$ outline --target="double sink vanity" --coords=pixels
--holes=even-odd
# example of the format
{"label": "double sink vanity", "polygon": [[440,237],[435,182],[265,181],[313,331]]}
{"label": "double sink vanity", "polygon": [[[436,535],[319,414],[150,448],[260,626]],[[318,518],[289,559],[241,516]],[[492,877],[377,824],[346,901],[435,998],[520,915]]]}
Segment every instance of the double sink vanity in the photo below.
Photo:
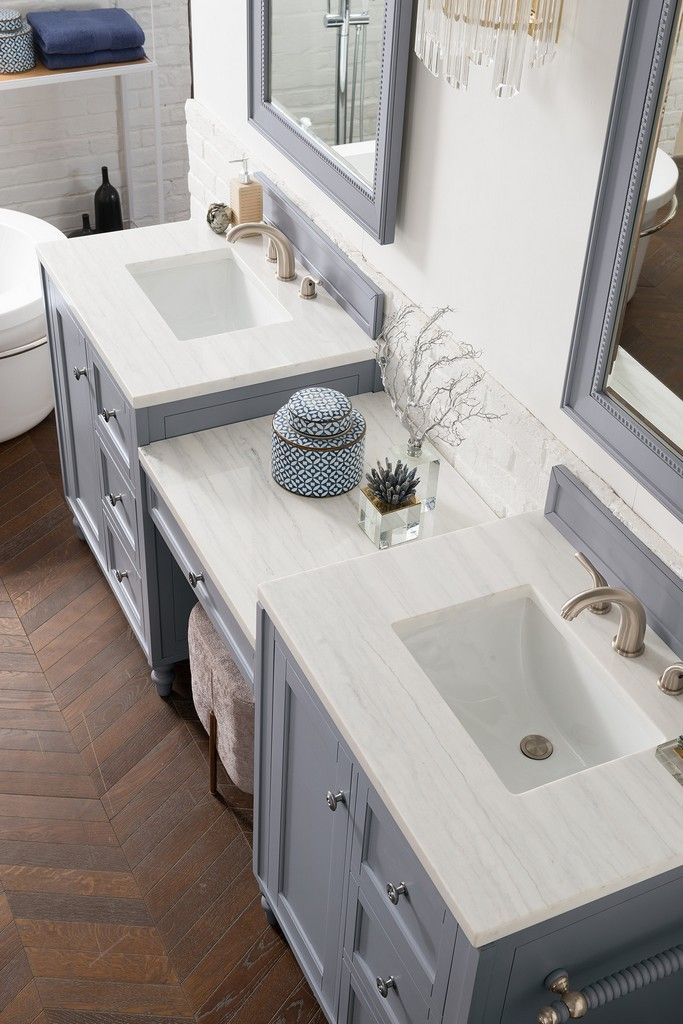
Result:
{"label": "double sink vanity", "polygon": [[[187,655],[187,618],[199,599],[256,695],[255,866],[267,915],[282,928],[329,1020],[340,1024],[549,1023],[568,1021],[573,998],[606,976],[680,943],[683,893],[683,788],[654,754],[657,747],[683,732],[683,703],[660,692],[656,680],[676,657],[650,629],[642,657],[622,658],[611,648],[622,610],[567,621],[559,610],[591,581],[567,542],[539,511],[501,521],[452,468],[442,463],[438,506],[419,542],[378,553],[357,525],[356,492],[329,499],[306,499],[280,489],[270,475],[270,417],[298,387],[325,382],[351,396],[367,421],[367,462],[383,457],[403,432],[377,382],[371,325],[381,294],[331,246],[327,255],[354,283],[334,300],[323,285],[313,303],[298,297],[306,267],[296,263],[297,281],[278,281],[257,236],[231,246],[194,222],[48,244],[41,251],[56,388],[60,447],[67,500],[146,654],[160,694],[170,692],[174,663]],[[681,975],[664,968],[655,988],[635,984],[627,1003],[608,1000],[587,1011],[601,1024],[643,1019],[652,1006],[674,1006]],[[565,969],[570,975],[550,992],[553,977]]]}

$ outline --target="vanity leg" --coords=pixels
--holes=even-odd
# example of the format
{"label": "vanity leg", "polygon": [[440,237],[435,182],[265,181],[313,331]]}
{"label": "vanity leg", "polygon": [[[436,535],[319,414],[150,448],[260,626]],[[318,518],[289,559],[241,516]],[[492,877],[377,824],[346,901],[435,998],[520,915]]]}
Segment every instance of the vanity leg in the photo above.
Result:
{"label": "vanity leg", "polygon": [[261,905],[264,912],[268,925],[279,930],[279,924],[272,910],[268,901],[264,895],[261,895]]}
{"label": "vanity leg", "polygon": [[209,774],[210,792],[212,796],[217,796],[217,720],[214,713],[210,711],[209,722]]}
{"label": "vanity leg", "polygon": [[75,515],[72,519],[72,523],[77,537],[81,542],[87,540]]}
{"label": "vanity leg", "polygon": [[175,675],[175,670],[172,668],[153,668],[151,674],[152,681],[153,681],[160,697],[165,698],[170,696]]}

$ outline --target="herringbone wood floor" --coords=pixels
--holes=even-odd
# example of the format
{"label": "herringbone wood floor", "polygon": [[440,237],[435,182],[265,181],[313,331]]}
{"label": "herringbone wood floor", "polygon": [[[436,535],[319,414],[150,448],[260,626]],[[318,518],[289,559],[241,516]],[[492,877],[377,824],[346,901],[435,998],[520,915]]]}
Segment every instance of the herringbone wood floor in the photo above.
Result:
{"label": "herringbone wood floor", "polygon": [[160,700],[150,683],[146,662],[87,546],[76,538],[63,498],[53,420],[49,419],[27,435],[0,446],[0,1023],[5,1024],[172,1024],[196,1020],[208,1024],[322,1024],[322,1016],[285,942],[265,921],[251,869],[251,813],[249,800],[222,777],[223,804],[208,795],[206,737],[193,712],[185,672],[168,703]]}

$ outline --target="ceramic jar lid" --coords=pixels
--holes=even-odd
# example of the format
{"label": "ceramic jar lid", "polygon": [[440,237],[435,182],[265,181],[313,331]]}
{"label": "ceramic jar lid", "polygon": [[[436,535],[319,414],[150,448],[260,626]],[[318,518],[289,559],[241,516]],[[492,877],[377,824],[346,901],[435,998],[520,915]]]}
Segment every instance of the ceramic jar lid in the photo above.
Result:
{"label": "ceramic jar lid", "polygon": [[351,424],[352,405],[348,398],[337,390],[323,387],[311,387],[297,392],[291,397],[286,407],[291,427],[299,433],[309,438],[334,437],[347,433]]}
{"label": "ceramic jar lid", "polygon": [[24,27],[22,18],[19,10],[10,8],[0,8],[0,34],[13,34],[20,33]]}

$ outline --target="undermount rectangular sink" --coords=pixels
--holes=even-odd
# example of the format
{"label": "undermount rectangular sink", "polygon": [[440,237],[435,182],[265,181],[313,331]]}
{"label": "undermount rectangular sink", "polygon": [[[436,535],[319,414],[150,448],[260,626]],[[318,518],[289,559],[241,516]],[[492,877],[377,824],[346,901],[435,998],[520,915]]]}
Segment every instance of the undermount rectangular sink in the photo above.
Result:
{"label": "undermount rectangular sink", "polygon": [[[571,644],[544,611],[532,587],[524,586],[393,624],[394,631],[470,735],[506,787],[513,793],[521,793],[586,769],[658,745],[664,738],[581,643]],[[544,755],[544,759],[533,760],[528,753]],[[521,744],[525,740],[528,754],[523,754]],[[615,656],[615,673],[620,667]]]}
{"label": "undermount rectangular sink", "polygon": [[241,265],[227,249],[130,264],[127,269],[179,341],[184,341],[286,322],[293,318],[249,269]]}

